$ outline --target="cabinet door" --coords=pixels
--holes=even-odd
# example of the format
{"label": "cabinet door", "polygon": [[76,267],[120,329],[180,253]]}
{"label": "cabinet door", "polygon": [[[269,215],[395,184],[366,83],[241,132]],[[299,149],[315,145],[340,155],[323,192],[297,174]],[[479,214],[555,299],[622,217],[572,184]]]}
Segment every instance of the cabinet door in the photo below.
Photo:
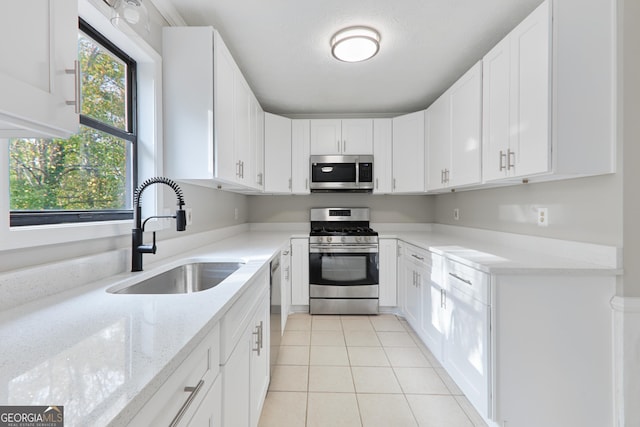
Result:
{"label": "cabinet door", "polygon": [[264,191],[268,193],[291,193],[292,165],[292,133],[291,120],[285,117],[275,115],[269,113],[265,113],[265,182]]}
{"label": "cabinet door", "polygon": [[374,187],[373,192],[379,194],[387,194],[392,192],[392,149],[393,151],[392,142],[393,135],[392,132],[392,119],[374,119],[373,124],[374,176]]}
{"label": "cabinet door", "polygon": [[309,305],[309,242],[308,238],[295,238],[291,240],[291,264],[292,274],[291,291],[292,305]]}
{"label": "cabinet door", "polygon": [[379,270],[379,306],[397,306],[397,243],[396,239],[379,239],[379,257],[380,261]]}
{"label": "cabinet door", "polygon": [[222,427],[222,419],[221,415],[222,409],[222,381],[219,375],[212,386],[206,394],[196,412],[187,425],[190,427]]}
{"label": "cabinet door", "polygon": [[310,154],[315,155],[327,155],[338,154],[342,152],[342,139],[341,120],[337,119],[314,119],[310,121]]}
{"label": "cabinet door", "polygon": [[448,187],[460,186],[474,184],[481,182],[481,150],[482,90],[482,65],[479,61],[453,85],[449,91],[450,95],[450,112],[451,116],[450,127],[451,142],[450,173],[446,175]]}
{"label": "cabinet door", "polygon": [[444,351],[443,365],[447,371],[481,415],[488,417],[490,410],[489,402],[491,381],[489,366],[490,313],[489,306],[475,299],[471,295],[463,293],[455,288],[447,289],[447,315],[448,331]]}
{"label": "cabinet door", "polygon": [[233,182],[237,180],[239,168],[234,151],[234,119],[235,115],[234,104],[234,91],[235,85],[234,80],[236,69],[235,62],[218,33],[215,33],[214,58],[214,100],[215,104],[214,113],[215,151],[214,156],[216,177]]}
{"label": "cabinet door", "polygon": [[236,166],[236,181],[249,186],[253,183],[252,170],[251,147],[251,104],[250,100],[251,94],[249,87],[237,68],[235,66],[234,85],[234,159]]}
{"label": "cabinet door", "polygon": [[369,119],[344,119],[341,126],[342,132],[342,142],[341,153],[354,155],[373,154],[373,120]]}
{"label": "cabinet door", "polygon": [[267,293],[260,303],[253,321],[252,349],[250,367],[250,427],[257,427],[260,415],[269,384],[270,372],[270,364],[269,360],[270,348],[269,334],[270,328],[270,305]]}
{"label": "cabinet door", "polygon": [[295,194],[310,194],[309,180],[310,166],[309,162],[310,142],[310,120],[296,119],[292,121],[292,138],[291,151],[292,161],[291,168],[292,172],[291,191]]}
{"label": "cabinet door", "polygon": [[78,116],[75,105],[76,95],[74,66],[78,57],[77,49],[78,23],[77,0],[33,0],[29,1],[4,1],[0,6],[0,35],[3,41],[0,45],[0,110],[0,137],[28,137],[49,136],[66,138],[78,132]]}
{"label": "cabinet door", "polygon": [[508,37],[497,44],[483,59],[483,113],[482,166],[483,181],[492,181],[504,178],[506,174],[506,159],[509,148],[510,130],[509,106],[510,74],[510,56],[509,41]]}
{"label": "cabinet door", "polygon": [[429,349],[439,361],[443,360],[445,336],[448,330],[448,318],[446,314],[447,309],[448,309],[442,274],[443,266],[443,257],[435,254],[430,254],[432,264],[429,272],[423,281],[422,306],[423,310],[421,328],[422,336],[426,345]]}
{"label": "cabinet door", "polygon": [[251,132],[252,134],[250,138],[251,143],[253,187],[259,190],[264,190],[264,111],[253,94],[252,93],[250,98],[251,106]]}
{"label": "cabinet door", "polygon": [[281,259],[281,324],[280,333],[283,334],[285,330],[286,324],[290,310],[291,304],[291,247],[290,243],[281,251],[280,261]]}
{"label": "cabinet door", "polygon": [[417,112],[393,118],[393,193],[410,193],[423,192],[425,180],[424,170],[425,162],[424,111]]}
{"label": "cabinet door", "polygon": [[422,272],[419,266],[410,258],[407,258],[405,265],[405,278],[406,282],[405,293],[405,304],[404,304],[407,321],[416,329],[420,328],[421,321],[422,303],[421,292],[422,288],[421,277]]}
{"label": "cabinet door", "polygon": [[224,427],[248,427],[250,422],[250,367],[253,339],[252,328],[247,328],[223,368],[222,374],[223,382],[223,408],[222,412],[223,420]]}
{"label": "cabinet door", "polygon": [[545,2],[510,33],[511,65],[511,93],[510,114],[512,131],[510,141],[511,159],[508,159],[508,168],[513,176],[524,176],[546,172],[550,169],[550,17],[549,2]]}
{"label": "cabinet door", "polygon": [[448,90],[432,104],[425,112],[425,126],[427,150],[427,175],[426,190],[432,190],[439,189],[447,186],[447,179],[450,174],[451,165],[451,100],[450,93]]}

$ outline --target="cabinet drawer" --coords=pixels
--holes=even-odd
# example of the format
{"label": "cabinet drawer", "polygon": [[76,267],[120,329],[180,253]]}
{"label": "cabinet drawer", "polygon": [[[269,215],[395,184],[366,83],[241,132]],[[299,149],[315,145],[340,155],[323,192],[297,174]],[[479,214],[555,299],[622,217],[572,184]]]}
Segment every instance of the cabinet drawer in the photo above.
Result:
{"label": "cabinet drawer", "polygon": [[193,417],[206,392],[210,388],[220,369],[219,360],[220,324],[216,324],[211,332],[183,362],[144,406],[131,422],[130,426],[170,425],[176,418],[177,414],[182,413],[177,426],[186,425],[187,421]]}
{"label": "cabinet drawer", "polygon": [[405,253],[403,254],[414,262],[426,268],[430,268],[432,265],[431,253],[428,251],[409,244],[405,244],[404,247]]}
{"label": "cabinet drawer", "polygon": [[448,290],[454,288],[488,305],[490,304],[489,285],[489,275],[480,271],[448,259],[445,261],[445,278]]}
{"label": "cabinet drawer", "polygon": [[268,290],[269,280],[269,270],[265,266],[252,280],[252,282],[242,295],[231,307],[225,314],[221,322],[221,336],[220,363],[225,364],[250,321],[255,307],[265,290]]}

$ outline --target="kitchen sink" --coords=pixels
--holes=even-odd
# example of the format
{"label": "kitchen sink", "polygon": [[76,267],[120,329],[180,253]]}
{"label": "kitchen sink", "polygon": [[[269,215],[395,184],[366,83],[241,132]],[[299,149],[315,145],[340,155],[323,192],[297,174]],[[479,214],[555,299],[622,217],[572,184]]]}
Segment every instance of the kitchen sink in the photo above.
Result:
{"label": "kitchen sink", "polygon": [[116,287],[106,290],[110,293],[121,294],[181,294],[199,292],[215,287],[237,270],[245,264],[238,262],[199,262],[179,266],[137,283],[122,288]]}

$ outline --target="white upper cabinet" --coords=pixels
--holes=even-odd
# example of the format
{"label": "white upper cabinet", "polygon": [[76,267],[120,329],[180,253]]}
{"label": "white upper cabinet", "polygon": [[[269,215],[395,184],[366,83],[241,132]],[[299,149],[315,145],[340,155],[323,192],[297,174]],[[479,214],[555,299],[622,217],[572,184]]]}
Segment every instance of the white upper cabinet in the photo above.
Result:
{"label": "white upper cabinet", "polygon": [[373,120],[374,154],[374,163],[373,167],[374,179],[374,186],[373,193],[380,194],[387,194],[392,192],[392,181],[393,177],[392,164],[393,149],[392,140],[393,136],[392,129],[392,119],[387,118]]}
{"label": "white upper cabinet", "polygon": [[576,0],[548,1],[543,3],[485,56],[483,62],[483,178],[485,182],[527,179],[557,179],[615,172],[615,66],[615,9],[613,0],[595,0],[585,9],[584,3]]}
{"label": "white upper cabinet", "polygon": [[265,113],[265,136],[264,140],[265,154],[265,178],[264,191],[267,193],[282,193],[287,194],[291,193],[292,179],[292,128],[291,119],[269,113]]}
{"label": "white upper cabinet", "polygon": [[545,2],[530,15],[490,52],[484,58],[484,110],[484,180],[489,181],[506,177],[519,177],[548,172],[550,164],[550,107],[551,93],[549,65],[550,61],[550,12],[549,3]]}
{"label": "white upper cabinet", "polygon": [[291,166],[292,177],[291,190],[293,194],[310,194],[309,178],[310,170],[309,156],[310,154],[310,120],[302,119],[295,119],[291,121],[292,127],[291,156],[292,163]]}
{"label": "white upper cabinet", "polygon": [[427,190],[437,190],[447,188],[461,187],[481,183],[481,131],[482,109],[482,64],[478,62],[435,102],[426,110],[425,127],[427,146]]}
{"label": "white upper cabinet", "polygon": [[0,45],[0,109],[0,137],[67,137],[78,132],[79,120],[79,65],[77,60],[78,14],[76,0],[33,0],[29,1],[4,1],[0,6],[0,36],[3,41]]}
{"label": "white upper cabinet", "polygon": [[263,146],[263,112],[251,90],[219,34],[212,27],[163,27],[164,116],[166,173],[169,177],[202,185],[216,185],[225,189],[250,192],[262,190]]}
{"label": "white upper cabinet", "polygon": [[355,155],[366,154],[373,154],[373,119],[314,119],[310,121],[311,141],[311,155],[324,155],[347,154]]}
{"label": "white upper cabinet", "polygon": [[425,188],[425,112],[423,111],[416,112],[393,118],[392,124],[393,132],[393,157],[392,161],[393,167],[392,189],[393,193],[417,193],[424,192]]}

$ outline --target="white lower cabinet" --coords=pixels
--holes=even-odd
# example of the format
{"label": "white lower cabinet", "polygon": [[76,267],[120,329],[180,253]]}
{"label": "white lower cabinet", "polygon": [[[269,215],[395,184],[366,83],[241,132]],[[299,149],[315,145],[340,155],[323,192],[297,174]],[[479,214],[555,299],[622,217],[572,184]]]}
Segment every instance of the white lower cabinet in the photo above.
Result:
{"label": "white lower cabinet", "polygon": [[488,418],[491,414],[490,329],[489,278],[487,274],[447,259],[444,263],[444,270],[442,274],[445,295],[443,299],[445,315],[443,324],[446,336],[443,342],[443,357],[441,362],[451,377],[482,416]]}
{"label": "white lower cabinet", "polygon": [[430,265],[427,276],[423,283],[424,289],[422,293],[422,305],[423,309],[422,320],[420,328],[424,342],[438,360],[442,360],[444,355],[444,343],[449,326],[450,315],[448,313],[452,306],[448,304],[446,291],[443,287],[442,273],[444,258],[438,254],[429,253]]}
{"label": "white lower cabinet", "polygon": [[219,383],[220,357],[219,351],[220,343],[220,325],[216,324],[211,332],[181,364],[144,406],[128,426],[170,425],[174,427],[204,425],[195,422],[194,420],[215,418],[214,409],[220,407],[219,393],[215,392],[216,383]]}
{"label": "white lower cabinet", "polygon": [[383,307],[385,306],[392,307],[397,306],[397,239],[380,238],[379,243],[379,306]]}
{"label": "white lower cabinet", "polygon": [[406,243],[402,241],[399,259],[399,284],[402,288],[403,301],[402,310],[406,319],[433,354],[440,362],[463,392],[482,416],[488,418],[491,413],[490,328],[489,278],[486,274],[449,260],[439,255]]}
{"label": "white lower cabinet", "polygon": [[309,305],[309,238],[291,238],[291,305]]}
{"label": "white lower cabinet", "polygon": [[222,411],[222,380],[219,375],[203,399],[195,414],[188,423],[188,427],[222,427],[222,419],[221,415]]}
{"label": "white lower cabinet", "polygon": [[269,383],[269,311],[270,307],[269,292],[269,270],[265,268],[258,276],[256,281],[230,309],[222,319],[221,332],[222,418],[224,427],[253,427],[257,426]]}

